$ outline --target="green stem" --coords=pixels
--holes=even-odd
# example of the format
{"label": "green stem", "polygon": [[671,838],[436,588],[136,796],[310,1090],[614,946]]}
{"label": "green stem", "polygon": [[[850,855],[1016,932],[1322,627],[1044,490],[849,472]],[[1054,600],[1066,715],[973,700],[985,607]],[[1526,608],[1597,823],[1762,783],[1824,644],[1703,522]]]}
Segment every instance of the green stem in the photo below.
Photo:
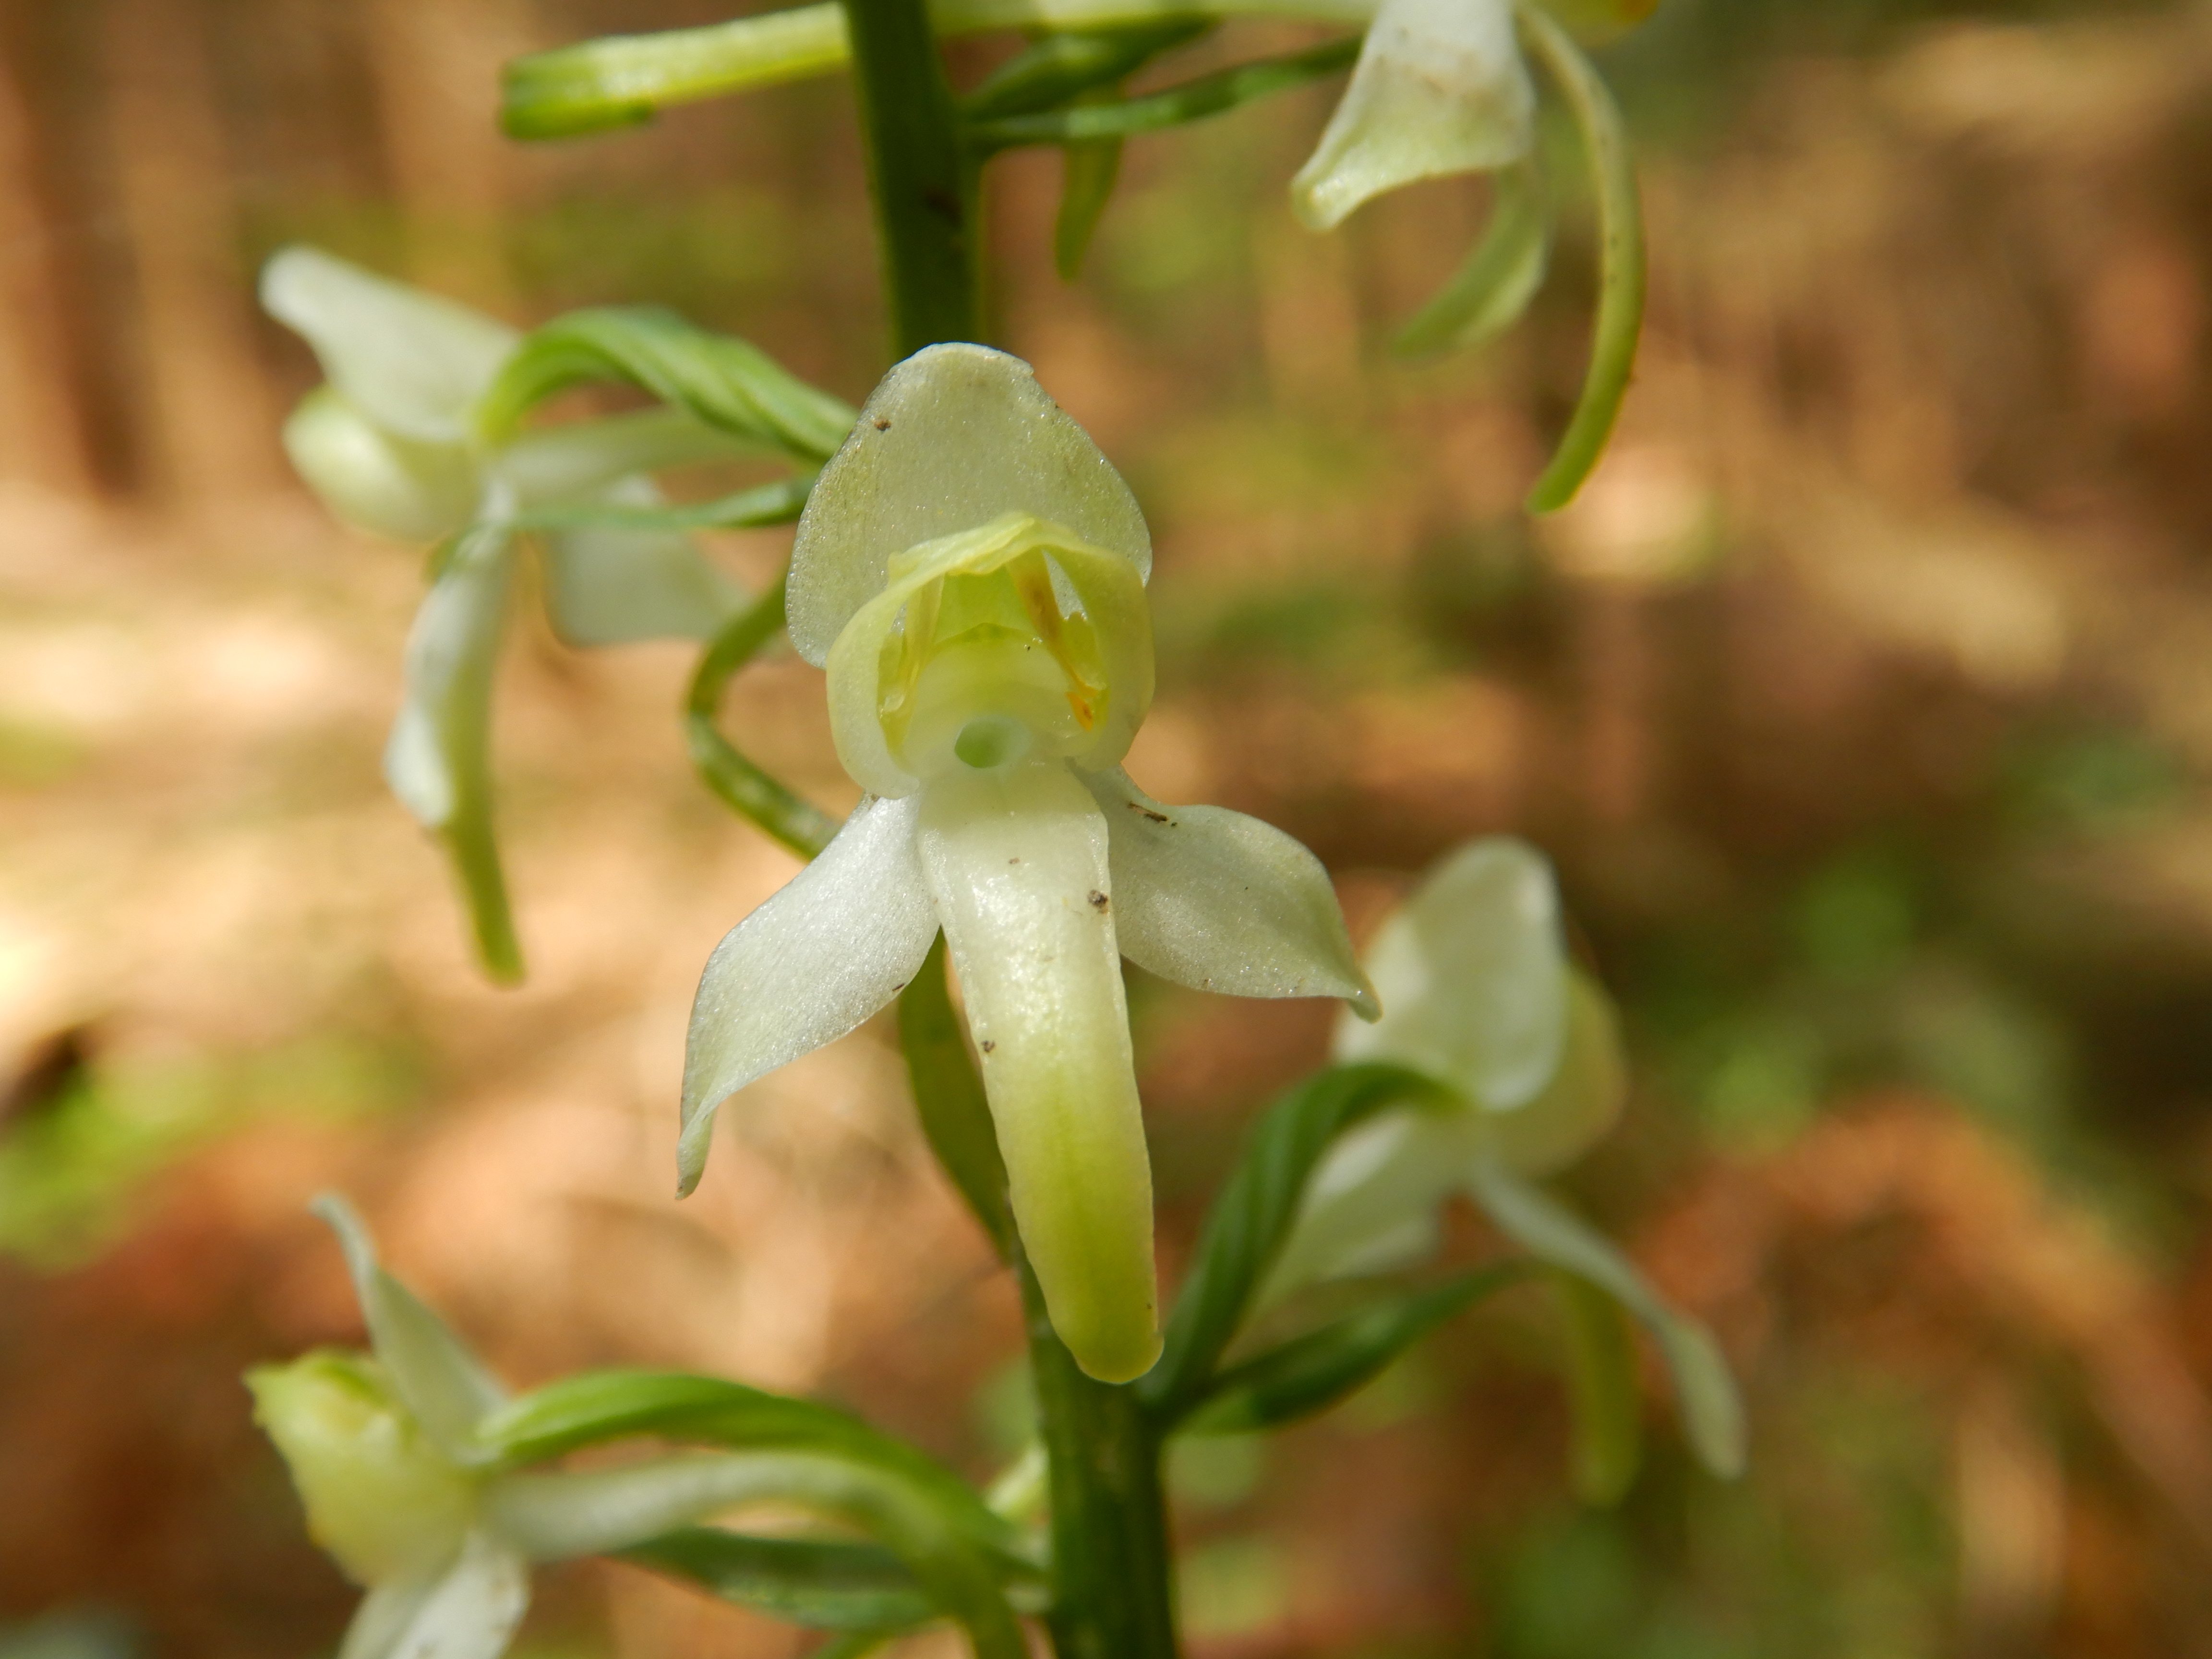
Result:
{"label": "green stem", "polygon": [[[1054,1566],[1050,1626],[1059,1659],[1177,1659],[1169,1549],[1159,1441],[1133,1388],[1102,1384],[1083,1374],[1054,1331],[1017,1240],[1011,1240],[1020,1275],[1042,1430],[1050,1467]],[[975,339],[981,333],[973,233],[976,165],[960,141],[957,114],[921,0],[845,0],[891,307],[895,348],[902,357],[938,342]],[[991,1133],[985,1097],[963,1045],[948,1044],[932,957],[902,1008],[901,1033],[921,1116],[934,1145],[954,1146]],[[990,1229],[998,1199],[990,1161],[965,1152],[947,1162]]]}
{"label": "green stem", "polygon": [[837,831],[837,821],[804,799],[744,756],[722,735],[715,721],[721,697],[729,679],[784,627],[786,578],[781,576],[753,605],[738,614],[710,644],[696,669],[685,703],[685,729],[688,749],[701,776],[726,804],[802,857],[817,855]]}
{"label": "green stem", "polygon": [[877,215],[896,356],[902,358],[933,343],[976,339],[981,331],[977,264],[974,252],[977,173],[960,139],[956,109],[922,0],[843,0]]}
{"label": "green stem", "polygon": [[1018,1261],[1038,1410],[1049,1463],[1054,1590],[1048,1621],[1058,1659],[1175,1659],[1180,1651],[1174,1613],[1171,1559],[1162,1471],[1164,1441],[1132,1386],[1103,1384],[1086,1376],[1054,1331],[1035,1279],[1024,1258]]}

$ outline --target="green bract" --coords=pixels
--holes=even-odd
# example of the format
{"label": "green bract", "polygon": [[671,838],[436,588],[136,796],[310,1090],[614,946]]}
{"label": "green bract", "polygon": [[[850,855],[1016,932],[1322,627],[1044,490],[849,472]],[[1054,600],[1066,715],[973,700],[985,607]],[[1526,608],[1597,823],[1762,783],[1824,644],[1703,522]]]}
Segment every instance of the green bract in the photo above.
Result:
{"label": "green bract", "polygon": [[1158,1353],[1148,1166],[1130,1048],[1120,958],[1186,984],[1248,996],[1339,996],[1374,1012],[1324,870],[1302,845],[1261,822],[1220,809],[1166,807],[1142,793],[1118,767],[1152,699],[1148,537],[1127,484],[1018,359],[977,345],[933,346],[892,368],[823,473],[800,524],[788,594],[792,635],[803,656],[826,667],[837,750],[868,795],[822,855],[722,940],[702,976],[687,1057],[679,1175],[687,1191],[704,1170],[714,1108],[738,1088],[855,1027],[914,979],[941,927],[962,988],[1019,1229],[1056,1328],[1086,1371],[1115,1382],[1143,1373]]}

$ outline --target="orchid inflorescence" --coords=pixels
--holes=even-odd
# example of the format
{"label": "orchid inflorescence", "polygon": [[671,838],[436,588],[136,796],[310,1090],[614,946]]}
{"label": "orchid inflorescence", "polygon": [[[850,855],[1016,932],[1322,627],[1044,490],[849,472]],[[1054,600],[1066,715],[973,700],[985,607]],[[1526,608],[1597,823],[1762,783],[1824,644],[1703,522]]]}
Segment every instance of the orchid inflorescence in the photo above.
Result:
{"label": "orchid inflorescence", "polygon": [[[746,344],[652,310],[580,311],[526,334],[312,249],[270,260],[264,302],[312,344],[326,375],[284,431],[299,473],[346,523],[434,550],[385,766],[394,793],[451,851],[488,971],[522,972],[492,829],[489,696],[519,558],[534,544],[555,633],[578,647],[672,636],[705,643],[686,714],[701,775],[736,810],[809,861],[725,936],[704,966],[689,1028],[677,1152],[679,1195],[703,1178],[718,1112],[760,1078],[853,1031],[894,1000],[924,1132],[1028,1298],[1039,1382],[1043,1443],[985,1497],[925,1457],[830,1408],[702,1376],[595,1371],[512,1399],[432,1311],[382,1267],[349,1209],[323,1200],[350,1263],[371,1350],[319,1352],[251,1376],[260,1418],[291,1465],[316,1537],[367,1592],[342,1659],[491,1659],[522,1617],[534,1562],[610,1553],[794,1621],[838,1631],[841,1656],[945,1619],[987,1659],[1018,1659],[1024,1615],[1063,1618],[1097,1494],[1157,1510],[1158,1453],[1170,1436],[1269,1431],[1340,1401],[1445,1319],[1522,1279],[1547,1279],[1565,1317],[1578,1490],[1610,1502],[1634,1474],[1638,1413],[1630,1323],[1645,1328],[1669,1369],[1692,1447],[1717,1474],[1742,1465],[1742,1413],[1711,1335],[1669,1306],[1622,1252],[1541,1185],[1613,1126],[1628,1086],[1617,1019],[1596,978],[1570,956],[1552,866],[1522,841],[1474,841],[1442,860],[1356,957],[1328,872],[1291,836],[1241,812],[1157,801],[1122,768],[1154,695],[1151,532],[1122,477],[1019,359],[974,343],[929,344],[893,366],[858,412]],[[1552,231],[1528,53],[1564,98],[1596,171],[1605,276],[1585,396],[1531,504],[1561,506],[1595,463],[1626,383],[1643,292],[1634,190],[1612,105],[1569,30],[1628,21],[1632,0],[941,0],[936,29],[1029,28],[1031,45],[966,96],[958,120],[967,165],[1019,143],[1060,143],[1070,158],[1057,249],[1071,271],[1110,191],[1120,142],[1352,64],[1351,84],[1291,191],[1300,218],[1329,229],[1373,196],[1428,176],[1487,171],[1498,179],[1485,241],[1405,336],[1415,349],[1478,343],[1515,319],[1544,277]],[[1154,1261],[1152,1182],[1122,974],[1122,963],[1215,994],[1340,1001],[1333,1059],[1258,1121],[1163,1316]],[[538,137],[643,118],[661,105],[835,68],[848,51],[843,11],[813,5],[676,34],[601,41],[520,61],[508,76],[510,129]],[[715,723],[726,679],[782,633],[823,671],[836,750],[862,797],[842,826],[747,760]],[[1360,37],[1132,96],[1126,81],[1234,11],[1364,25]],[[692,530],[798,521],[787,574],[749,598],[699,552]],[[790,476],[696,506],[671,503],[660,475],[699,463],[768,458]],[[1439,1269],[1442,1210],[1467,1200],[1511,1250],[1474,1268]],[[646,392],[655,408],[547,425],[528,417],[557,393],[594,381]],[[569,1452],[635,1443],[628,1460],[564,1468]],[[1111,1451],[1083,1437],[1111,1419],[1128,1437]],[[1030,1474],[1052,1468],[1042,1532]],[[1089,1388],[1094,1418],[1075,1428],[1066,1402]],[[745,1530],[758,1505],[800,1527]]]}

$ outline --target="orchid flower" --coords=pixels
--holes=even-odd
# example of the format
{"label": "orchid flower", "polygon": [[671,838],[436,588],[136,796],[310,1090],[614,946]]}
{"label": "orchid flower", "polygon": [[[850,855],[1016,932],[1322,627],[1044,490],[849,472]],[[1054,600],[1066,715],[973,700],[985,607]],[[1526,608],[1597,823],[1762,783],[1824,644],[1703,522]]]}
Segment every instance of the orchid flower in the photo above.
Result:
{"label": "orchid flower", "polygon": [[[339,1659],[496,1659],[527,1609],[533,1564],[635,1549],[725,1510],[762,1503],[835,1514],[852,1509],[854,1491],[866,1477],[818,1449],[773,1448],[746,1451],[679,1451],[579,1472],[512,1468],[500,1438],[514,1401],[435,1313],[380,1264],[368,1231],[344,1201],[327,1194],[314,1206],[343,1244],[371,1342],[369,1353],[325,1349],[247,1374],[257,1419],[288,1462],[314,1539],[367,1593],[340,1648]],[[618,1401],[622,1373],[597,1389],[603,1405]],[[657,1378],[642,1373],[636,1390],[650,1395]]]}
{"label": "orchid flower", "polygon": [[1440,1085],[1453,1104],[1395,1108],[1346,1134],[1314,1173],[1297,1218],[1261,1294],[1267,1304],[1316,1283],[1407,1266],[1435,1251],[1440,1204],[1463,1193],[1515,1243],[1605,1293],[1650,1328],[1674,1372],[1694,1443],[1717,1472],[1735,1473],[1743,1461],[1741,1412],[1724,1364],[1705,1328],[1670,1308],[1614,1244],[1535,1183],[1578,1158],[1616,1123],[1626,1097],[1626,1075],[1615,1016],[1601,988],[1568,958],[1554,876],[1541,854],[1517,838],[1474,841],[1445,859],[1379,931],[1364,961],[1386,1009],[1373,1024],[1340,1021],[1334,1049],[1340,1062],[1387,1061],[1421,1073]]}
{"label": "orchid flower", "polygon": [[[387,781],[410,814],[451,845],[471,900],[482,954],[499,977],[520,977],[520,967],[490,839],[487,756],[490,687],[514,577],[516,544],[529,514],[550,509],[652,509],[662,501],[647,473],[672,465],[745,452],[740,441],[684,412],[665,408],[525,432],[495,445],[480,437],[476,407],[523,339],[518,331],[453,301],[381,277],[313,248],[293,246],[273,256],[262,273],[262,303],[313,346],[327,378],[289,417],[283,439],[298,474],[342,521],[398,540],[444,544],[406,648],[404,698],[385,756]],[[600,646],[659,637],[710,637],[744,599],[681,532],[583,522],[539,532],[547,607],[556,633],[574,646]]]}
{"label": "orchid flower", "polygon": [[1183,984],[1246,996],[1336,996],[1375,1013],[1325,871],[1300,843],[1260,821],[1218,808],[1163,806],[1120,769],[1152,695],[1148,532],[1134,499],[1113,467],[1016,357],[973,344],[927,348],[890,371],[817,484],[798,532],[789,588],[790,632],[801,655],[827,667],[833,732],[841,760],[866,795],[823,854],[727,935],[706,965],[691,1019],[679,1158],[683,1191],[701,1177],[716,1106],[746,1084],[858,1026],[915,977],[942,927],[960,986],[1007,1176],[1012,1209],[1056,1329],[1088,1373],[1114,1382],[1141,1375],[1158,1355],[1150,1178],[1128,1031],[1120,958]]}

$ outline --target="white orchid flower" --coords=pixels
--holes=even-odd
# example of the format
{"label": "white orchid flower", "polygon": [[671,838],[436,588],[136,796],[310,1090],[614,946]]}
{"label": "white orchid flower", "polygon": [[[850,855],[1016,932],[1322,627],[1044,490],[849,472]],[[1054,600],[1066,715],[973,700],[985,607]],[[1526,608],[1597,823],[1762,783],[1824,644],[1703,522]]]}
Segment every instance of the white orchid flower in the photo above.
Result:
{"label": "white orchid flower", "polygon": [[[653,507],[662,502],[649,471],[744,451],[741,442],[680,410],[662,409],[521,433],[495,447],[479,439],[475,407],[522,338],[507,326],[447,299],[388,280],[310,247],[283,249],[264,266],[260,290],[265,309],[307,339],[328,378],[299,405],[283,428],[284,445],[299,474],[341,520],[402,541],[448,543],[407,644],[404,699],[386,754],[386,773],[394,792],[416,820],[449,842],[471,899],[481,952],[495,976],[518,978],[521,970],[491,839],[488,746],[491,682],[508,604],[522,514],[554,507]],[[590,525],[539,531],[548,612],[556,633],[574,646],[602,646],[659,637],[709,638],[743,601],[743,593],[678,532]]]}
{"label": "white orchid flower", "polygon": [[1382,0],[1368,27],[1352,78],[1314,153],[1291,182],[1292,204],[1302,221],[1316,230],[1331,229],[1370,198],[1425,178],[1504,167],[1528,155],[1534,146],[1535,90],[1516,43],[1512,0]]}
{"label": "white orchid flower", "polygon": [[1337,996],[1374,1012],[1325,871],[1307,848],[1264,823],[1218,808],[1162,806],[1119,769],[1152,696],[1148,532],[1127,484],[1018,359],[977,345],[931,347],[891,369],[817,485],[799,529],[789,589],[790,631],[801,655],[828,668],[834,736],[845,768],[868,793],[828,849],[723,939],[706,967],[691,1021],[679,1158],[684,1191],[701,1176],[716,1106],[738,1088],[859,1025],[918,973],[940,927],[958,977],[1009,1181],[1011,1205],[1056,1329],[1087,1372],[1111,1382],[1141,1375],[1158,1355],[1150,1180],[1121,975],[1121,957],[1181,983],[1245,996]]}
{"label": "white orchid flower", "polygon": [[803,1452],[681,1452],[578,1473],[507,1468],[483,1432],[508,1401],[505,1391],[439,1316],[379,1263],[368,1231],[344,1201],[326,1194],[313,1207],[340,1237],[370,1337],[370,1353],[323,1350],[247,1374],[257,1419],[288,1462],[314,1539],[366,1592],[337,1659],[497,1659],[527,1609],[532,1565],[628,1548],[738,1505],[802,1500],[813,1491],[836,1491],[839,1470]]}
{"label": "white orchid flower", "polygon": [[1364,960],[1386,1011],[1372,1025],[1340,1021],[1334,1049],[1340,1062],[1387,1061],[1422,1073],[1443,1087],[1452,1103],[1392,1109],[1343,1137],[1314,1173],[1291,1234],[1260,1293],[1264,1306],[1318,1282],[1407,1267],[1436,1250],[1439,1206],[1455,1193],[1470,1197],[1501,1231],[1534,1256],[1596,1287],[1649,1328],[1673,1370],[1691,1440],[1708,1467],[1724,1475],[1740,1471],[1744,1458],[1742,1411],[1725,1364],[1705,1328],[1669,1307],[1614,1243],[1535,1183],[1577,1158],[1616,1123],[1626,1095],[1626,1072],[1615,1016],[1602,988],[1568,958],[1554,875],[1542,854],[1519,839],[1491,836],[1448,855],[1379,932]]}
{"label": "white orchid flower", "polygon": [[1300,1217],[1270,1279],[1275,1297],[1306,1283],[1403,1265],[1435,1248],[1437,1206],[1491,1164],[1527,1177],[1546,1175],[1571,1163],[1617,1120],[1626,1081],[1614,1018],[1603,990],[1567,959],[1554,878],[1544,856],[1519,839],[1496,836],[1471,842],[1444,860],[1379,931],[1364,959],[1386,1011],[1373,1025],[1340,1023],[1334,1049],[1340,1062],[1385,1061],[1419,1072],[1444,1085],[1460,1103],[1455,1109],[1397,1109],[1346,1136],[1315,1174]]}

